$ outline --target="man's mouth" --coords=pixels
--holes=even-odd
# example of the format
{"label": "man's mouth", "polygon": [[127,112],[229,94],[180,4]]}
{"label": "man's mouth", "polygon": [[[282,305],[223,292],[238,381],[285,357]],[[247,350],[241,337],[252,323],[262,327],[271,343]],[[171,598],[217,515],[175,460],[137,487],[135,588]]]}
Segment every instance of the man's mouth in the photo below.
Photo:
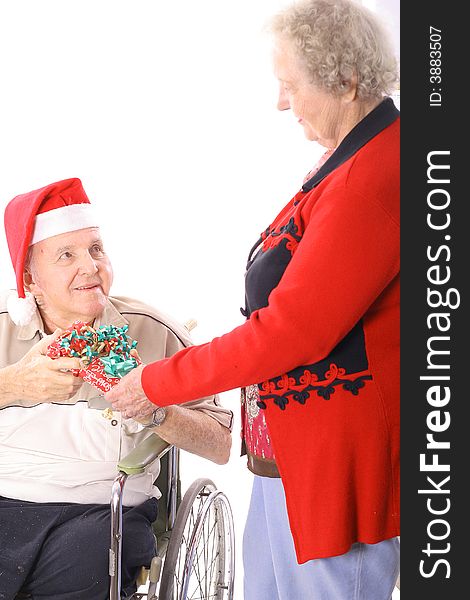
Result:
{"label": "man's mouth", "polygon": [[76,287],[75,290],[83,291],[86,290],[90,290],[99,287],[100,284],[88,284],[90,285]]}

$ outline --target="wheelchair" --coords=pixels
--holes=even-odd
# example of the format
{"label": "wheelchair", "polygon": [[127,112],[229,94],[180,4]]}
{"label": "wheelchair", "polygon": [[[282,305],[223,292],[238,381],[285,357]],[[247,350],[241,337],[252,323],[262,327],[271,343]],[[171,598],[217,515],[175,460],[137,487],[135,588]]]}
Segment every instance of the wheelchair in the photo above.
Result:
{"label": "wheelchair", "polygon": [[[155,484],[162,493],[159,503],[159,516],[154,525],[157,552],[148,569],[143,568],[138,591],[125,600],[210,600],[232,600],[234,592],[235,556],[234,526],[231,508],[227,498],[210,479],[200,478],[192,483],[182,499],[179,472],[179,451],[154,434],[147,438],[118,464],[118,472],[112,488],[111,503],[111,540],[109,554],[109,566],[110,584],[109,600],[121,600],[122,504],[124,486],[128,477],[143,473],[146,467],[155,460],[160,459],[161,469]],[[147,591],[141,592],[142,585],[147,586]]]}

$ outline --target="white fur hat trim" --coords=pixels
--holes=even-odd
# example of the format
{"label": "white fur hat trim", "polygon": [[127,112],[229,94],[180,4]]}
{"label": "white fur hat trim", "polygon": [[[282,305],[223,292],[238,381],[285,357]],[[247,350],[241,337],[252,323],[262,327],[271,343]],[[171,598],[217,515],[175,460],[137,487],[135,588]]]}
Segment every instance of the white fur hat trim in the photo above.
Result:
{"label": "white fur hat trim", "polygon": [[61,234],[92,227],[98,227],[98,220],[89,202],[64,206],[42,213],[36,215],[33,235],[30,244],[31,245],[48,238]]}

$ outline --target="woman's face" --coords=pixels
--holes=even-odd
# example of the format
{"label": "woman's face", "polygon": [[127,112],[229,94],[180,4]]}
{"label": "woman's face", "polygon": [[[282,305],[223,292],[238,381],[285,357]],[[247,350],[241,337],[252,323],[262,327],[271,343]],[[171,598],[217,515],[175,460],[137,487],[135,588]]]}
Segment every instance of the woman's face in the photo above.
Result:
{"label": "woman's face", "polygon": [[315,141],[328,148],[335,148],[343,137],[344,124],[344,106],[343,97],[337,97],[321,89],[312,83],[306,70],[288,42],[279,40],[274,50],[274,71],[280,86],[278,105],[279,110],[291,110],[304,130],[305,135],[310,141]]}

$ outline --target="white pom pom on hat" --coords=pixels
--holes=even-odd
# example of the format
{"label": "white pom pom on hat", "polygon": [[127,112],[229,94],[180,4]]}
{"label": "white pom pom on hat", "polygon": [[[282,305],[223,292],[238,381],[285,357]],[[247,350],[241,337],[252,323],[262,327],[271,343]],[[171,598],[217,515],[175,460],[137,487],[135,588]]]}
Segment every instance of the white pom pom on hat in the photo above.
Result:
{"label": "white pom pom on hat", "polygon": [[7,301],[7,309],[13,321],[18,325],[26,325],[31,322],[36,310],[36,304],[33,295],[25,293],[23,279],[26,256],[30,245],[56,235],[90,227],[97,227],[98,224],[80,179],[72,178],[53,183],[28,193],[17,196],[10,201],[5,210],[4,221],[7,240],[11,258],[16,277],[17,294],[11,294]]}
{"label": "white pom pom on hat", "polygon": [[7,310],[12,320],[16,325],[23,326],[28,325],[31,321],[36,311],[37,307],[36,302],[33,295],[28,292],[25,293],[25,298],[21,298],[14,291],[7,297]]}

